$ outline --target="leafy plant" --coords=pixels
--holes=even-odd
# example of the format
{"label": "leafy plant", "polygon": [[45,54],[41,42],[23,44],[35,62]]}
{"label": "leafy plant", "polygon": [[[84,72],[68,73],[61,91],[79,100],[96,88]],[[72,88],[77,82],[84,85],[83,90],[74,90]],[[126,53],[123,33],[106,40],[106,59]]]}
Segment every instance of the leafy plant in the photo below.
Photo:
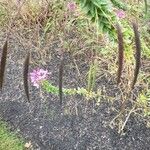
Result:
{"label": "leafy plant", "polygon": [[113,10],[112,12],[112,7],[110,1],[102,0],[77,0],[77,1],[80,5],[81,7],[90,18],[93,23],[97,23],[98,26],[101,32],[107,33],[112,37],[114,37],[115,33],[115,29],[113,24],[115,21],[115,16]]}
{"label": "leafy plant", "polygon": [[[60,84],[58,87],[51,84],[47,79],[47,75],[51,73],[46,72],[48,71],[46,69],[46,71],[42,69],[35,69],[37,70],[32,70],[34,71],[30,73],[31,83],[34,85],[32,86],[38,87],[36,88],[42,87],[42,89],[50,93],[57,95],[59,95],[60,98]],[[78,87],[77,89],[73,88],[74,89],[63,88],[61,85],[61,94],[63,93],[65,95],[75,95],[77,94],[85,96],[87,98],[95,98],[99,96],[100,96],[100,92],[96,92],[90,91],[90,92],[84,88],[80,87],[82,88]]]}

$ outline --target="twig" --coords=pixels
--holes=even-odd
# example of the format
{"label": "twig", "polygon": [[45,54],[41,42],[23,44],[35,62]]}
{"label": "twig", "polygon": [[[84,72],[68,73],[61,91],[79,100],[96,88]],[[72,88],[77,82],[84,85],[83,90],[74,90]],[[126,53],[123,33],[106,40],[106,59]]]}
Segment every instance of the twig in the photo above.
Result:
{"label": "twig", "polygon": [[130,116],[132,112],[134,112],[135,107],[133,107],[128,114],[120,130],[119,131],[120,134],[122,130],[123,131],[124,128],[126,124],[129,119]]}

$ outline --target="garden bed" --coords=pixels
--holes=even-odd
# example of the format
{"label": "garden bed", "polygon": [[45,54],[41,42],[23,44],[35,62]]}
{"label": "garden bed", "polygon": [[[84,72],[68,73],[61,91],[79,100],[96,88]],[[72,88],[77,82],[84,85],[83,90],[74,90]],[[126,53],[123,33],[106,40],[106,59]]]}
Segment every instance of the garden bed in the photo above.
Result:
{"label": "garden bed", "polygon": [[[11,126],[12,131],[17,131],[25,140],[27,142],[31,141],[34,150],[40,149],[43,150],[56,149],[65,150],[77,149],[81,150],[88,149],[99,149],[122,150],[129,149],[136,150],[149,149],[150,129],[146,128],[146,124],[139,118],[131,115],[123,131],[123,134],[118,134],[117,128],[110,128],[110,123],[117,114],[113,109],[118,108],[107,99],[103,99],[99,106],[94,100],[88,101],[83,96],[65,96],[63,99],[63,106],[61,107],[59,103],[59,97],[45,92],[40,92],[35,87],[30,86],[31,103],[28,103],[24,92],[23,85],[22,71],[25,52],[17,42],[17,40],[12,39],[9,46],[10,50],[8,56],[5,84],[0,101],[0,117]],[[69,54],[66,54],[65,61],[66,66],[65,67],[64,86],[68,87],[85,86],[83,82],[77,82],[78,77],[70,56]],[[51,73],[50,78],[54,85],[57,85],[58,79],[59,54],[57,52],[58,48],[56,44],[53,49],[49,49],[52,55],[50,60],[45,60],[47,68]],[[110,97],[116,95],[116,90],[114,82],[109,80],[105,77],[100,77],[96,84],[100,87],[106,86]],[[79,68],[83,73],[87,71],[88,67],[80,61],[78,64]],[[35,66],[32,63],[30,70]]]}
{"label": "garden bed", "polygon": [[[40,1],[12,1],[12,3],[1,0],[0,5],[0,58],[3,58],[0,65],[0,85],[3,86],[0,96],[0,117],[3,122],[6,122],[12,131],[21,136],[24,140],[26,149],[37,150],[119,150],[146,150],[150,149],[149,141],[150,137],[150,74],[149,27],[149,11],[147,1],[118,1],[114,0],[106,1],[85,1],[77,0],[76,2],[67,0]],[[42,78],[39,74],[40,71],[45,73]],[[28,82],[29,84],[29,99],[28,96]],[[6,51],[9,52],[5,58]],[[4,83],[3,80],[3,70],[4,72]],[[30,57],[28,65],[28,56]],[[40,76],[39,79],[36,75]]]}

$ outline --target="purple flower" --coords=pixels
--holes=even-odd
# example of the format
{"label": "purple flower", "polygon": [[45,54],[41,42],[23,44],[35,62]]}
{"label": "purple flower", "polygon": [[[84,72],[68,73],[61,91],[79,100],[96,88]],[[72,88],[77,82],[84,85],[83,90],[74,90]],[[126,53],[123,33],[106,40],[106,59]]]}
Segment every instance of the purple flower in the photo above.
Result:
{"label": "purple flower", "polygon": [[126,16],[125,12],[122,10],[118,10],[116,13],[116,14],[120,19],[124,19]]}
{"label": "purple flower", "polygon": [[39,69],[40,68],[33,70],[30,74],[31,83],[33,83],[33,86],[37,87],[38,88],[39,88],[40,82],[46,79],[48,74],[49,74],[47,70]]}
{"label": "purple flower", "polygon": [[76,3],[74,2],[68,2],[67,7],[69,11],[74,12],[76,9]]}

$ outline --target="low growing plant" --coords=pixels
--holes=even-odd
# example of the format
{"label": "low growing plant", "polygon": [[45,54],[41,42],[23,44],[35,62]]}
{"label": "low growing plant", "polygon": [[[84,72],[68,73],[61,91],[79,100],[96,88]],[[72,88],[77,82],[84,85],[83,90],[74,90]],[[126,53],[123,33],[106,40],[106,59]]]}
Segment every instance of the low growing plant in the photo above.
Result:
{"label": "low growing plant", "polygon": [[88,83],[87,90],[90,94],[91,91],[93,91],[95,85],[96,75],[98,64],[97,59],[95,59],[94,62],[93,62],[90,64],[90,68],[88,74],[88,82],[87,80]]}
{"label": "low growing plant", "polygon": [[6,6],[4,6],[0,4],[0,25],[1,27],[4,26],[4,25],[6,22],[8,18],[7,19],[8,16],[7,11],[5,7]]}
{"label": "low growing plant", "polygon": [[[34,84],[32,85],[38,88],[41,88],[47,92],[57,95],[59,95],[59,87],[52,85],[52,84],[47,78],[50,73],[46,70],[41,69],[37,69],[33,70],[30,74],[31,83]],[[87,89],[78,87],[79,88],[71,88],[73,89],[66,88],[62,88],[62,91],[64,95],[77,95],[75,94],[81,95],[87,98],[88,99],[100,97],[101,93],[99,91],[95,92],[91,91],[89,92]]]}
{"label": "low growing plant", "polygon": [[139,107],[142,107],[144,115],[145,116],[150,116],[150,90],[148,89],[149,90],[144,90],[139,94],[137,104],[138,102]]}

